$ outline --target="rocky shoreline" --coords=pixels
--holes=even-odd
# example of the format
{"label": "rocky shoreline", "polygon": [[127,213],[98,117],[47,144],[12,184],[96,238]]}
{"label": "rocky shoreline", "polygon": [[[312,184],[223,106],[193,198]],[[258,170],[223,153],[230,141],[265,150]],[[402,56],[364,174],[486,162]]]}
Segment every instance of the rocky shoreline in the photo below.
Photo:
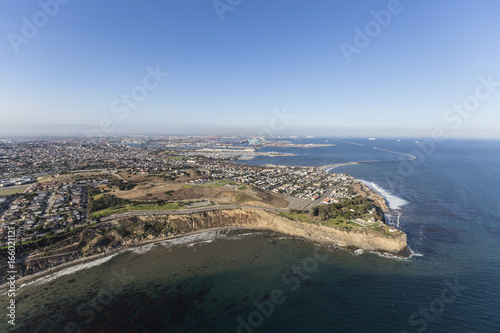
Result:
{"label": "rocky shoreline", "polygon": [[[53,271],[72,265],[97,259],[124,249],[143,245],[155,242],[182,237],[209,230],[233,228],[244,228],[268,230],[283,234],[302,238],[312,242],[338,246],[352,252],[360,249],[366,251],[373,251],[402,258],[407,258],[412,254],[407,245],[406,233],[396,229],[389,235],[373,229],[365,228],[354,230],[343,230],[307,222],[292,220],[270,210],[253,208],[240,208],[238,209],[223,209],[194,213],[135,218],[134,222],[123,220],[114,221],[118,225],[132,223],[134,232],[128,235],[124,235],[110,228],[109,232],[103,232],[98,229],[80,249],[82,257],[76,259],[68,258],[65,262],[64,258],[50,259],[42,259],[38,262],[34,261],[26,265],[32,273],[19,278],[16,283],[20,285]],[[145,232],[146,223],[156,224],[160,223],[166,226],[157,234]],[[83,234],[78,236],[83,239]]]}

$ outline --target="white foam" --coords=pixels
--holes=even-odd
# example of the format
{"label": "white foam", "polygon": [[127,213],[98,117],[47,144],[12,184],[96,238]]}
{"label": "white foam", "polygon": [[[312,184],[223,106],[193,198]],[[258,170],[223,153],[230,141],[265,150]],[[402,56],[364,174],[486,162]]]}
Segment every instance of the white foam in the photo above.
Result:
{"label": "white foam", "polygon": [[210,243],[219,238],[226,237],[228,231],[224,230],[209,230],[189,235],[181,236],[174,238],[154,242],[146,245],[124,249],[124,251],[128,251],[133,252],[139,254],[144,254],[148,252],[158,246],[162,246],[166,248],[169,248],[173,246],[186,245],[184,246],[192,247],[197,244],[206,243]]}
{"label": "white foam", "polygon": [[99,259],[84,263],[75,265],[54,273],[29,282],[20,286],[19,289],[29,285],[40,284],[44,284],[52,281],[60,277],[76,273],[78,271],[93,267],[98,266],[108,261],[115,256],[126,251],[128,251],[139,254],[147,253],[158,245],[161,245],[167,248],[176,245],[185,245],[192,246],[199,243],[209,243],[216,239],[226,235],[225,231],[209,230],[208,231],[172,239],[170,239],[141,246],[124,249],[108,256]]}
{"label": "white foam", "polygon": [[250,233],[246,233],[238,234],[237,237],[241,237],[251,235],[257,235],[260,233],[254,232],[248,232]]}
{"label": "white foam", "polygon": [[401,209],[401,207],[409,203],[408,201],[393,194],[390,191],[383,188],[373,182],[369,182],[367,181],[361,180],[361,182],[378,192],[387,202],[389,206],[389,208],[396,210],[397,209]]}
{"label": "white foam", "polygon": [[41,283],[39,284],[44,284],[51,281],[63,276],[73,274],[81,270],[87,269],[93,267],[98,266],[108,261],[121,252],[117,253],[113,254],[100,259],[80,264],[75,265],[57,272],[40,278],[21,285],[18,289],[31,285]]}
{"label": "white foam", "polygon": [[210,230],[194,234],[166,240],[155,243],[163,246],[167,248],[177,245],[186,245],[191,247],[196,244],[201,243],[210,243],[217,238],[220,238],[226,234],[222,233],[217,230]]}
{"label": "white foam", "polygon": [[409,259],[410,259],[411,256],[406,258],[397,256],[386,252],[373,251],[369,251],[370,253],[378,255],[378,256],[383,258],[396,260],[401,261],[405,261]]}
{"label": "white foam", "polygon": [[299,237],[287,236],[284,236],[280,237],[275,238],[279,240],[288,239],[294,239],[292,240],[300,239]]}
{"label": "white foam", "polygon": [[196,245],[204,243],[210,243],[214,241],[212,240],[204,240],[200,241],[194,242],[186,245],[188,246],[186,247],[194,247],[194,245]]}
{"label": "white foam", "polygon": [[157,246],[155,245],[157,244],[152,243],[154,244],[149,244],[142,246],[138,247],[130,248],[128,250],[138,254],[143,254],[148,252]]}
{"label": "white foam", "polygon": [[355,256],[356,255],[360,255],[364,254],[364,250],[362,249],[358,249],[354,251]]}
{"label": "white foam", "polygon": [[408,247],[410,250],[411,254],[409,258],[414,257],[422,257],[425,255],[417,253],[413,252],[413,250],[409,247]]}

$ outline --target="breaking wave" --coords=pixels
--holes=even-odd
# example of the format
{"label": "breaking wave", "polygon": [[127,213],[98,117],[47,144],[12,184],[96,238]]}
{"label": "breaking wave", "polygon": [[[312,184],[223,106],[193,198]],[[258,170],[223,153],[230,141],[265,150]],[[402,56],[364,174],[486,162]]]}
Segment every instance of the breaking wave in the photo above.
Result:
{"label": "breaking wave", "polygon": [[377,192],[385,199],[391,209],[396,210],[401,209],[401,207],[409,203],[408,201],[395,195],[391,192],[372,182],[361,180],[363,183]]}
{"label": "breaking wave", "polygon": [[45,276],[21,285],[19,289],[29,285],[38,284],[43,284],[54,280],[63,276],[73,274],[81,270],[87,269],[93,267],[98,266],[110,260],[121,252],[118,252],[111,255],[99,259],[84,263],[75,265],[57,272],[52,274],[47,275]]}

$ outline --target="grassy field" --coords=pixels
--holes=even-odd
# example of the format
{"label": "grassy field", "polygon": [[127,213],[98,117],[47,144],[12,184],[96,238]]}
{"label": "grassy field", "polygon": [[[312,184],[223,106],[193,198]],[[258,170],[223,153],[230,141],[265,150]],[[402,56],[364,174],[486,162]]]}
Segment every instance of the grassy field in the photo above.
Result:
{"label": "grassy field", "polygon": [[307,214],[300,213],[280,212],[279,215],[286,217],[293,220],[298,220],[304,222],[310,223],[321,224],[331,227],[336,228],[341,228],[350,230],[359,228],[363,227],[354,223],[350,223],[348,220],[338,216],[334,219],[330,218],[327,222],[319,222],[314,220]]}
{"label": "grassy field", "polygon": [[350,224],[356,227],[358,227],[363,228],[364,226],[353,221],[349,222]]}
{"label": "grassy field", "polygon": [[5,188],[7,189],[0,188],[0,196],[6,196],[18,193],[22,193],[25,189],[26,188],[19,188],[13,189]]}
{"label": "grassy field", "polygon": [[326,221],[325,225],[332,227],[339,228],[353,229],[358,227],[362,227],[362,226],[355,224],[351,223],[346,219],[342,217],[338,216],[337,217],[333,219],[331,218],[327,221]]}
{"label": "grassy field", "polygon": [[388,230],[392,228],[388,225],[380,225],[374,228],[374,230],[375,230],[382,234],[386,236],[388,236],[393,237],[391,236],[395,235]]}
{"label": "grassy field", "polygon": [[187,209],[179,205],[179,203],[175,202],[176,203],[156,204],[158,203],[146,204],[135,204],[137,205],[130,204],[117,208],[109,208],[101,210],[91,213],[94,218],[98,218],[107,216],[118,213],[122,213],[132,211],[149,211],[164,210],[168,210]]}
{"label": "grassy field", "polygon": [[314,221],[306,214],[302,214],[286,212],[282,212],[279,214],[290,219],[294,220],[298,220],[303,222],[314,223]]}
{"label": "grassy field", "polygon": [[104,193],[99,193],[101,194],[96,194],[93,198],[93,200],[96,200],[104,196]]}

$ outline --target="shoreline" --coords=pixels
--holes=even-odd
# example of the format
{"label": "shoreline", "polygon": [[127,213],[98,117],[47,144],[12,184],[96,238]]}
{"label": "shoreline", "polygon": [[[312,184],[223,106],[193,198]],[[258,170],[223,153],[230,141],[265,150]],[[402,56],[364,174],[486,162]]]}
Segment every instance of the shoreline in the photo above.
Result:
{"label": "shoreline", "polygon": [[[225,230],[248,230],[271,231],[278,234],[291,236],[303,239],[302,240],[326,246],[333,246],[337,249],[341,249],[354,255],[356,250],[361,249],[369,253],[374,253],[385,258],[402,260],[411,258],[414,253],[406,246],[401,250],[397,252],[378,250],[363,249],[360,247],[352,245],[344,246],[323,238],[315,237],[310,234],[306,235],[281,231],[275,228],[250,225],[230,225],[226,226],[200,229],[178,235],[167,237],[162,237],[131,243],[111,251],[92,255],[87,257],[83,257],[54,266],[27,276],[23,276],[14,282],[19,285],[18,290],[36,282],[36,280],[46,277],[52,273],[55,274],[74,265],[83,264],[119,254],[122,252],[129,251],[135,248],[152,244],[186,237],[206,232],[211,232]],[[3,283],[0,287],[0,293],[4,293],[8,287],[7,283]],[[331,229],[331,231],[338,230],[334,228],[313,225],[313,227]],[[308,223],[300,222],[290,221],[304,226]],[[194,213],[181,214],[184,215],[191,215]]]}
{"label": "shoreline", "polygon": [[[173,236],[164,236],[125,244],[115,249],[107,249],[103,252],[84,257],[80,257],[20,278],[15,282],[21,286],[31,283],[42,277],[61,271],[69,267],[94,261],[132,249],[150,244],[181,238],[210,231],[248,229],[273,231],[280,234],[298,237],[307,241],[324,245],[332,245],[353,254],[359,249],[389,258],[408,259],[414,254],[408,247],[406,241],[406,234],[398,228],[398,232],[404,236],[404,246],[400,246],[397,251],[384,249],[385,245],[381,245],[385,238],[390,243],[390,237],[396,235],[384,236],[376,235],[370,230],[362,229],[362,232],[352,232],[330,227],[322,226],[296,220],[288,220],[275,213],[274,219],[264,215],[271,213],[266,209],[262,207],[235,208],[219,209],[215,212],[211,210],[207,211],[217,214],[223,211],[245,212],[249,214],[257,212],[256,216],[262,217],[265,223],[258,220],[243,220],[222,226],[206,227]],[[359,178],[354,180],[365,186],[376,196],[385,203],[385,207],[379,203],[375,203],[385,214],[392,210],[387,199],[384,194],[366,184]],[[199,212],[183,212],[173,215],[196,218]],[[340,166],[358,164],[357,162],[335,164],[332,168]],[[5,288],[6,282],[0,285],[0,293]],[[153,214],[158,216],[171,214],[166,212],[162,214]],[[364,238],[355,240],[364,232]],[[378,244],[381,249],[374,248],[374,244]],[[393,249],[394,244],[388,247]],[[329,171],[322,169],[323,173]],[[401,238],[399,234],[396,238]]]}
{"label": "shoreline", "polygon": [[[16,284],[21,283],[17,290],[25,284],[29,283],[33,280],[49,273],[55,273],[60,270],[62,270],[72,265],[81,264],[100,259],[110,255],[115,255],[122,251],[126,251],[133,248],[168,240],[171,240],[188,236],[197,234],[208,231],[227,230],[254,229],[250,227],[240,226],[229,226],[227,227],[221,227],[202,229],[197,230],[185,233],[181,235],[177,235],[169,237],[162,237],[155,239],[141,241],[129,244],[115,250],[108,252],[96,254],[86,257],[81,257],[41,271],[20,278],[16,280]],[[3,293],[5,288],[7,287],[6,283],[0,284],[0,293]]]}

